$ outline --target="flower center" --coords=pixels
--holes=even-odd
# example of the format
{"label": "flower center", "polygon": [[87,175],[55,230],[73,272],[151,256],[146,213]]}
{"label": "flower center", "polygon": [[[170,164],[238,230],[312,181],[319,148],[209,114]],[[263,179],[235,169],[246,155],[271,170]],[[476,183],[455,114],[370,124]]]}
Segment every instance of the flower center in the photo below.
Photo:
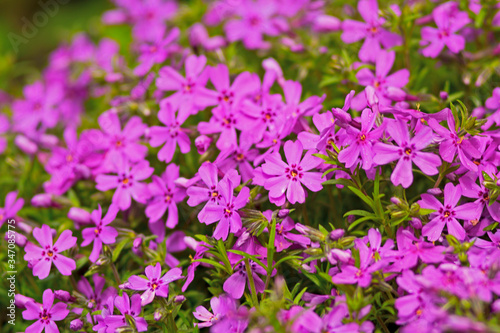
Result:
{"label": "flower center", "polygon": [[451,212],[447,210],[447,211],[444,212],[444,217],[448,218],[451,214]]}
{"label": "flower center", "polygon": [[361,141],[365,141],[366,139],[366,135],[365,134],[361,134],[359,138],[360,138]]}
{"label": "flower center", "polygon": [[129,183],[129,179],[127,178],[126,178],[122,180],[122,183],[125,185]]}
{"label": "flower center", "polygon": [[240,153],[241,154],[238,154],[236,158],[238,161],[242,161],[244,158],[244,154]]}
{"label": "flower center", "polygon": [[153,283],[151,286],[151,289],[154,290],[158,287],[158,284],[157,283]]}
{"label": "flower center", "polygon": [[225,211],[225,213],[230,214],[231,212],[232,211],[226,208]]}
{"label": "flower center", "polygon": [[50,250],[48,251],[47,252],[47,256],[52,257],[54,253],[52,252],[54,251]]}
{"label": "flower center", "polygon": [[116,146],[118,147],[122,146],[122,142],[123,141],[119,140],[117,141],[116,142]]}
{"label": "flower center", "polygon": [[213,191],[211,195],[214,199],[216,197],[218,196],[218,192],[217,191]]}
{"label": "flower center", "polygon": [[406,148],[405,151],[405,152],[407,155],[411,155],[412,151],[410,148]]}
{"label": "flower center", "polygon": [[68,162],[72,162],[73,160],[73,156],[70,154],[69,153],[66,157],[66,161]]}
{"label": "flower center", "polygon": [[167,194],[165,197],[165,202],[170,202],[172,198],[171,196]]}

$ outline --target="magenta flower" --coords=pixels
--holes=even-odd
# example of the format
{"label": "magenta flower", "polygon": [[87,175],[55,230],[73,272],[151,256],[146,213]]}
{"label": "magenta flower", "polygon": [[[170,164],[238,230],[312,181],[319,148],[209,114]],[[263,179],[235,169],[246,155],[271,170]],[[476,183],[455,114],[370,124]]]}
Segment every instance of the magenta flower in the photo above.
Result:
{"label": "magenta flower", "polygon": [[274,133],[280,128],[285,120],[285,116],[283,107],[283,103],[280,95],[271,95],[265,94],[261,99],[259,104],[254,103],[249,99],[243,101],[241,110],[242,114],[242,121],[245,121],[245,128],[242,134],[241,140],[256,143],[261,141],[266,131]]}
{"label": "magenta flower", "polygon": [[149,131],[150,143],[151,147],[157,147],[164,144],[158,153],[158,159],[167,163],[171,161],[175,152],[177,144],[178,145],[182,154],[187,154],[190,150],[190,140],[185,130],[180,127],[187,118],[188,114],[182,114],[180,111],[176,118],[175,111],[170,104],[167,104],[162,106],[158,114],[158,118],[165,126],[152,126]]}
{"label": "magenta flower", "polygon": [[238,232],[242,227],[242,222],[238,210],[245,207],[249,199],[250,191],[248,187],[244,187],[239,191],[237,198],[233,196],[234,185],[227,175],[218,183],[219,193],[221,197],[218,204],[211,202],[208,203],[204,210],[204,214],[199,217],[201,223],[210,224],[219,221],[213,235],[214,238],[226,240],[229,232],[234,233]]}
{"label": "magenta flower", "polygon": [[396,142],[397,146],[377,142],[373,148],[374,154],[373,161],[379,165],[384,165],[396,160],[399,160],[391,176],[391,181],[395,186],[400,185],[407,189],[413,182],[412,161],[421,169],[423,173],[431,176],[439,173],[438,168],[441,164],[441,160],[437,155],[430,153],[420,151],[429,145],[433,139],[433,131],[428,127],[421,128],[415,136],[410,139],[408,126],[402,119],[398,119],[388,124],[387,129],[392,139]]}
{"label": "magenta flower", "polygon": [[131,162],[138,162],[144,159],[148,151],[147,147],[139,143],[139,139],[144,133],[147,127],[138,116],[131,117],[122,131],[119,117],[114,111],[108,111],[99,116],[98,121],[101,128],[102,132],[95,130],[90,132],[89,139],[91,143],[94,143],[96,148],[104,148],[107,152],[103,168],[106,171],[113,168],[116,155],[121,155]]}
{"label": "magenta flower", "polygon": [[139,64],[133,71],[136,76],[143,76],[147,74],[155,64],[163,63],[169,55],[176,51],[180,47],[174,43],[179,38],[180,32],[180,28],[175,27],[164,37],[162,36],[153,41],[145,42],[139,46],[139,50],[140,54],[138,60]]}
{"label": "magenta flower", "polygon": [[289,202],[293,204],[297,202],[301,203],[305,203],[305,192],[301,185],[305,186],[311,191],[316,192],[322,189],[322,175],[318,172],[310,172],[308,171],[318,166],[321,162],[319,158],[312,156],[313,150],[308,151],[302,159],[303,147],[299,140],[295,142],[289,140],[285,143],[284,148],[287,164],[283,161],[278,153],[272,154],[265,158],[265,162],[262,167],[263,172],[271,177],[265,181],[265,187],[269,192],[270,201],[279,206],[283,205],[285,201],[285,193]]}
{"label": "magenta flower", "polygon": [[343,32],[341,36],[342,41],[350,44],[365,38],[364,43],[359,52],[359,58],[364,62],[375,62],[377,56],[381,48],[380,43],[386,48],[390,48],[402,44],[402,40],[401,36],[383,29],[382,26],[385,22],[385,19],[378,16],[379,8],[376,0],[362,0],[358,2],[358,11],[366,23],[361,22],[348,19],[342,22],[342,28]]}
{"label": "magenta flower", "polygon": [[397,259],[394,264],[398,269],[405,270],[414,268],[419,263],[419,259],[423,262],[428,264],[433,263],[438,263],[443,261],[445,257],[444,255],[446,248],[442,246],[435,245],[424,241],[422,237],[416,238],[413,233],[409,228],[404,230],[400,228],[397,233],[397,237],[398,249],[402,257]]}
{"label": "magenta flower", "polygon": [[38,277],[40,279],[44,279],[49,275],[52,263],[53,263],[62,275],[71,275],[71,271],[76,269],[76,264],[74,260],[61,255],[62,252],[72,247],[76,244],[77,238],[72,236],[72,230],[67,230],[63,231],[56,242],[53,244],[52,230],[49,226],[44,224],[41,228],[34,228],[33,233],[34,238],[38,241],[41,247],[36,246],[30,242],[26,245],[25,250],[26,253],[24,257],[25,260],[32,262],[33,266],[33,275]]}
{"label": "magenta flower", "polygon": [[51,174],[51,179],[44,183],[44,190],[48,193],[60,195],[64,193],[73,186],[76,181],[90,177],[92,173],[92,169],[98,166],[102,161],[102,157],[92,151],[91,143],[87,137],[87,132],[83,132],[80,139],[77,138],[76,128],[67,127],[63,133],[67,148],[59,147],[52,148],[52,155],[45,167],[47,172]]}
{"label": "magenta flower", "polygon": [[237,146],[237,136],[236,129],[243,129],[244,124],[239,122],[239,115],[235,112],[231,110],[231,107],[223,104],[219,107],[214,108],[212,111],[212,116],[209,122],[198,122],[198,129],[201,134],[211,134],[220,133],[219,138],[216,143],[216,147],[220,150],[225,150],[235,146]]}
{"label": "magenta flower", "polygon": [[190,27],[189,32],[189,40],[190,44],[194,49],[200,46],[207,51],[213,51],[220,48],[224,47],[227,43],[222,36],[216,36],[210,37],[204,25],[200,23],[196,23]]}
{"label": "magenta flower", "polygon": [[105,24],[117,24],[128,23],[133,25],[133,37],[139,40],[155,40],[159,38],[164,34],[166,27],[165,21],[171,18],[177,13],[178,5],[176,1],[168,0],[132,0],[128,1],[112,0],[118,8],[105,12],[102,19]]}
{"label": "magenta flower", "polygon": [[214,162],[222,173],[227,173],[238,168],[242,178],[243,182],[245,182],[253,178],[253,168],[250,163],[254,161],[257,156],[259,156],[259,150],[250,148],[252,146],[251,142],[241,140],[240,145],[236,147],[232,147],[226,150],[221,152],[217,158]]}
{"label": "magenta flower", "polygon": [[129,298],[128,294],[124,292],[122,296],[117,296],[114,301],[114,304],[118,309],[121,313],[121,315],[112,315],[112,310],[110,315],[103,319],[105,323],[108,327],[106,332],[115,332],[116,328],[129,326],[129,320],[132,319],[138,332],[147,331],[148,326],[146,320],[140,316],[141,312],[141,295],[135,294]]}
{"label": "magenta flower", "polygon": [[230,80],[229,71],[226,65],[219,64],[215,67],[211,67],[209,73],[210,79],[217,91],[212,93],[212,97],[216,103],[214,104],[229,106],[238,106],[239,104],[245,97],[258,91],[260,87],[260,81],[257,75],[248,72],[244,72],[238,75],[234,80],[232,84],[230,84]]}
{"label": "magenta flower", "polygon": [[[189,187],[186,192],[189,197],[187,202],[189,206],[193,207],[208,201],[214,204],[218,204],[222,198],[219,186],[218,175],[218,169],[216,165],[210,162],[205,162],[199,167],[198,176],[202,183],[195,184]],[[226,177],[232,182],[233,188],[239,186],[241,179],[236,170],[229,170]],[[206,206],[198,214],[199,219],[206,213],[204,213]]]}
{"label": "magenta flower", "polygon": [[[223,286],[223,290],[230,295],[233,299],[240,299],[243,295],[248,278],[245,262],[240,262],[235,266],[233,270],[233,274],[224,282]],[[259,265],[252,261],[249,261],[250,269],[254,281],[256,292],[260,293],[264,292],[265,287],[264,283],[258,274],[265,275],[266,273],[265,269]],[[250,290],[250,283],[248,283],[248,287]]]}
{"label": "magenta flower", "polygon": [[183,278],[181,268],[174,268],[170,270],[161,277],[161,271],[162,271],[160,263],[158,263],[154,266],[151,265],[146,267],[145,272],[147,278],[144,278],[134,275],[129,278],[128,282],[120,287],[133,290],[146,290],[141,296],[141,305],[144,306],[152,302],[155,296],[167,298],[169,293],[169,283]]}
{"label": "magenta flower", "polygon": [[100,204],[97,210],[94,210],[91,214],[92,221],[95,225],[95,227],[87,228],[82,230],[83,241],[81,246],[86,246],[93,242],[93,248],[89,258],[91,262],[96,262],[102,250],[102,244],[114,244],[118,235],[118,233],[115,228],[108,226],[115,219],[118,212],[118,207],[114,205],[110,206],[104,218],[102,218],[102,210]]}
{"label": "magenta flower", "polygon": [[481,154],[476,147],[479,145],[474,137],[467,137],[470,135],[466,134],[461,136],[457,135],[462,131],[456,125],[454,117],[450,109],[447,118],[448,129],[440,125],[438,121],[432,118],[428,121],[429,125],[442,139],[439,146],[439,151],[440,155],[444,161],[451,163],[453,162],[457,153],[462,164],[468,169],[475,172],[478,172],[478,166],[471,160],[480,158]]}
{"label": "magenta flower", "polygon": [[467,12],[462,12],[458,11],[458,4],[453,2],[448,2],[439,6],[434,9],[432,14],[437,27],[438,28],[426,27],[422,28],[421,32],[422,36],[422,42],[428,44],[422,51],[423,56],[434,58],[438,56],[445,46],[453,53],[457,53],[465,48],[465,38],[462,36],[455,33],[471,22],[468,16]]}
{"label": "magenta flower", "polygon": [[281,30],[287,30],[286,21],[275,16],[279,6],[273,2],[265,0],[256,0],[254,1],[245,1],[238,6],[236,12],[241,16],[240,20],[233,19],[226,23],[224,29],[228,40],[231,42],[242,40],[245,47],[249,49],[263,49],[267,48],[271,45],[263,40],[263,35],[278,36]]}
{"label": "magenta flower", "polygon": [[429,194],[422,194],[422,200],[418,201],[422,208],[437,210],[431,216],[431,220],[427,224],[423,226],[422,235],[427,237],[429,241],[434,241],[438,240],[442,233],[444,226],[447,226],[449,234],[454,236],[462,242],[465,238],[465,230],[461,224],[456,219],[471,220],[478,220],[480,212],[476,203],[467,203],[463,205],[457,206],[462,194],[462,189],[460,185],[455,187],[452,183],[447,183],[444,189],[444,205],[433,196]]}
{"label": "magenta flower", "polygon": [[492,218],[496,221],[500,221],[500,204],[497,200],[490,204],[490,195],[489,190],[483,184],[483,176],[479,173],[480,185],[476,183],[475,179],[468,175],[462,176],[459,180],[462,191],[463,196],[475,199],[477,199],[473,202],[477,205],[478,215],[480,217],[485,207]]}
{"label": "magenta flower", "polygon": [[103,291],[106,280],[104,277],[97,274],[93,274],[92,278],[95,288],[93,289],[88,280],[84,276],[77,284],[77,288],[80,293],[85,296],[87,302],[88,300],[87,308],[92,309],[92,311],[95,311],[103,309],[104,303],[109,297],[115,297],[117,292],[114,287],[109,287]]}
{"label": "magenta flower", "polygon": [[17,199],[17,191],[13,191],[8,193],[5,198],[5,203],[4,208],[0,207],[0,227],[9,219],[14,218],[19,210],[23,207],[24,203],[24,199],[22,198]]}
{"label": "magenta flower", "polygon": [[28,133],[36,130],[37,126],[41,125],[43,129],[51,128],[55,127],[60,117],[58,106],[63,96],[63,91],[60,85],[56,84],[46,84],[40,81],[34,83],[23,88],[24,100],[17,100],[12,104],[13,112],[13,125],[14,129],[25,133]]}
{"label": "magenta flower", "polygon": [[322,103],[326,97],[326,94],[320,97],[316,96],[312,96],[301,102],[302,90],[302,85],[298,82],[289,80],[284,83],[283,90],[285,97],[286,104],[284,107],[286,117],[285,128],[283,129],[286,133],[290,133],[295,130],[298,132],[302,129],[309,127],[303,123],[307,123],[303,116],[312,116],[322,109]]}
{"label": "magenta flower", "polygon": [[158,89],[166,91],[174,91],[176,92],[162,100],[161,105],[171,104],[174,111],[179,110],[179,116],[185,119],[190,115],[194,114],[210,105],[217,103],[213,97],[213,92],[208,91],[205,87],[209,77],[209,70],[205,67],[206,63],[206,57],[191,55],[185,60],[185,78],[171,67],[167,66],[160,69],[159,73],[159,77],[156,82]]}
{"label": "magenta flower", "polygon": [[141,182],[139,182],[149,178],[155,170],[149,166],[149,162],[144,160],[130,167],[128,161],[119,158],[115,161],[116,171],[115,170],[116,175],[109,175],[101,174],[96,177],[96,188],[101,191],[105,191],[116,188],[112,201],[121,210],[125,210],[130,207],[132,197],[136,202],[144,203],[149,195],[147,191],[147,185]]}
{"label": "magenta flower", "polygon": [[60,302],[54,305],[54,294],[52,290],[46,289],[43,293],[43,305],[30,301],[25,303],[26,310],[22,314],[24,320],[37,320],[33,324],[27,327],[26,331],[31,332],[41,332],[45,329],[46,333],[58,333],[59,330],[55,322],[65,319],[69,313],[67,305],[62,302]]}
{"label": "magenta flower", "polygon": [[166,226],[169,228],[174,228],[178,222],[178,213],[177,204],[183,201],[186,196],[186,192],[184,188],[176,186],[175,182],[179,177],[179,165],[171,164],[167,166],[166,170],[161,177],[154,175],[152,183],[148,184],[148,189],[150,197],[145,212],[151,224],[158,221],[168,209],[168,217],[166,221]]}
{"label": "magenta flower", "polygon": [[372,253],[365,243],[358,238],[355,242],[356,247],[359,251],[360,262],[358,267],[351,265],[345,265],[340,268],[342,268],[341,272],[333,276],[332,280],[334,284],[357,284],[362,287],[368,287],[371,282],[371,274],[376,271],[380,270],[387,262],[383,260],[379,260],[372,264]]}
{"label": "magenta flower", "polygon": [[362,113],[361,118],[361,130],[350,126],[347,129],[347,133],[348,137],[345,142],[346,143],[350,142],[350,145],[340,151],[338,158],[340,162],[345,163],[346,168],[350,168],[358,164],[361,157],[362,167],[365,171],[371,168],[373,164],[373,145],[380,137],[384,129],[384,125],[373,129],[377,115],[377,113],[373,112],[369,109],[365,109]]}
{"label": "magenta flower", "polygon": [[[292,233],[291,231],[295,229],[295,224],[293,220],[288,216],[276,224],[276,229],[274,246],[276,247],[276,251],[280,252],[288,248],[295,243],[301,245],[305,247],[311,243],[310,239],[302,235]],[[263,212],[263,214],[271,225],[272,219],[272,210],[267,210]]]}
{"label": "magenta flower", "polygon": [[10,127],[9,119],[6,115],[0,114],[0,155],[4,152],[7,147],[7,140],[5,137],[1,136],[2,134],[7,133]]}
{"label": "magenta flower", "polygon": [[[410,74],[407,69],[401,69],[389,75],[389,73],[394,63],[395,57],[395,51],[380,51],[376,59],[376,69],[375,74],[367,68],[362,68],[356,75],[359,84],[366,87],[369,86],[373,87],[378,98],[381,106],[391,105],[391,101],[400,101],[405,99],[407,94],[401,89],[408,83]],[[356,96],[352,101],[353,109],[360,110],[367,106],[368,102],[364,91]]]}
{"label": "magenta flower", "polygon": [[227,313],[231,312],[236,311],[236,304],[234,300],[230,297],[224,294],[218,297],[212,297],[210,302],[212,313],[202,306],[198,306],[193,314],[194,317],[203,323],[195,323],[194,325],[200,328],[209,327],[213,325],[224,317]]}

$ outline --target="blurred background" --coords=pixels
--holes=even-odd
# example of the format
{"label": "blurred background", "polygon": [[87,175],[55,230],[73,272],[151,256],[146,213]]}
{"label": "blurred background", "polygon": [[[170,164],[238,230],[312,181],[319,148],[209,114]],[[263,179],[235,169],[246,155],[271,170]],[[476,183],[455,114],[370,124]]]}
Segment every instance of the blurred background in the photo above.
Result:
{"label": "blurred background", "polygon": [[112,4],[105,0],[0,0],[0,89],[7,90],[12,93],[15,88],[11,85],[35,74],[46,65],[48,55],[63,41],[69,41],[74,34],[81,31],[85,31],[92,35],[101,28],[100,16],[107,9],[112,8]]}

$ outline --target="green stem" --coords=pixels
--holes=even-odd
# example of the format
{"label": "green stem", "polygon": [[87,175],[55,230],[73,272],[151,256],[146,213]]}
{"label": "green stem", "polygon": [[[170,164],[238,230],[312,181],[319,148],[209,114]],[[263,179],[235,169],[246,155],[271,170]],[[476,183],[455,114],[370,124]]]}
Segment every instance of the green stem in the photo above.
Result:
{"label": "green stem", "polygon": [[248,258],[245,258],[244,260],[245,262],[246,270],[250,286],[253,306],[257,306],[258,304],[258,300],[255,285],[251,269],[250,268],[250,264]]}
{"label": "green stem", "polygon": [[118,273],[116,267],[112,261],[111,264],[110,263],[113,273],[114,277],[118,284],[118,286],[121,285],[121,281]]}

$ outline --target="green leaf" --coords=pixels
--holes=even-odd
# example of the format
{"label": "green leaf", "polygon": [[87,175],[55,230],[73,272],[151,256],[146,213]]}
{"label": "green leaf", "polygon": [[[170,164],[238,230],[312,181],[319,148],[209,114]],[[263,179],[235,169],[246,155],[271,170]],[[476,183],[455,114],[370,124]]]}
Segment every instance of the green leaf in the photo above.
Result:
{"label": "green leaf", "polygon": [[263,269],[267,271],[268,269],[265,264],[263,264],[258,258],[257,260],[257,256],[248,254],[248,253],[242,251],[229,249],[228,252],[234,253],[242,256],[247,259],[254,261],[256,264],[260,265]]}
{"label": "green leaf", "polygon": [[374,220],[369,216],[367,217],[363,217],[354,221],[348,228],[349,232],[351,230],[355,227],[361,223],[365,221],[372,220]]}
{"label": "green leaf", "polygon": [[112,258],[112,262],[116,262],[116,261],[120,255],[121,252],[127,243],[131,242],[130,241],[129,239],[125,239],[120,242],[119,242],[113,251]]}
{"label": "green leaf", "polygon": [[370,216],[376,219],[378,218],[377,216],[370,212],[362,210],[352,210],[347,212],[342,216],[345,217],[346,217],[350,215],[363,216],[368,217],[366,216]]}
{"label": "green leaf", "polygon": [[289,260],[300,259],[302,259],[302,256],[287,256],[285,257],[280,259],[274,264],[273,269],[279,266],[280,264]]}
{"label": "green leaf", "polygon": [[295,297],[293,303],[298,305],[304,293],[306,292],[307,288],[308,287],[304,287]]}
{"label": "green leaf", "polygon": [[339,178],[341,179],[331,179],[326,181],[321,184],[326,185],[336,185],[338,184],[350,187],[350,186],[354,186],[354,184],[352,181],[345,179]]}
{"label": "green leaf", "polygon": [[375,211],[373,199],[369,197],[356,188],[352,186],[348,186],[348,188],[360,198]]}
{"label": "green leaf", "polygon": [[[200,258],[193,261],[194,262],[199,262],[209,264],[215,267],[217,267],[227,272],[226,267],[223,265],[215,261],[208,259],[204,258]],[[229,271],[228,273],[230,273]]]}

